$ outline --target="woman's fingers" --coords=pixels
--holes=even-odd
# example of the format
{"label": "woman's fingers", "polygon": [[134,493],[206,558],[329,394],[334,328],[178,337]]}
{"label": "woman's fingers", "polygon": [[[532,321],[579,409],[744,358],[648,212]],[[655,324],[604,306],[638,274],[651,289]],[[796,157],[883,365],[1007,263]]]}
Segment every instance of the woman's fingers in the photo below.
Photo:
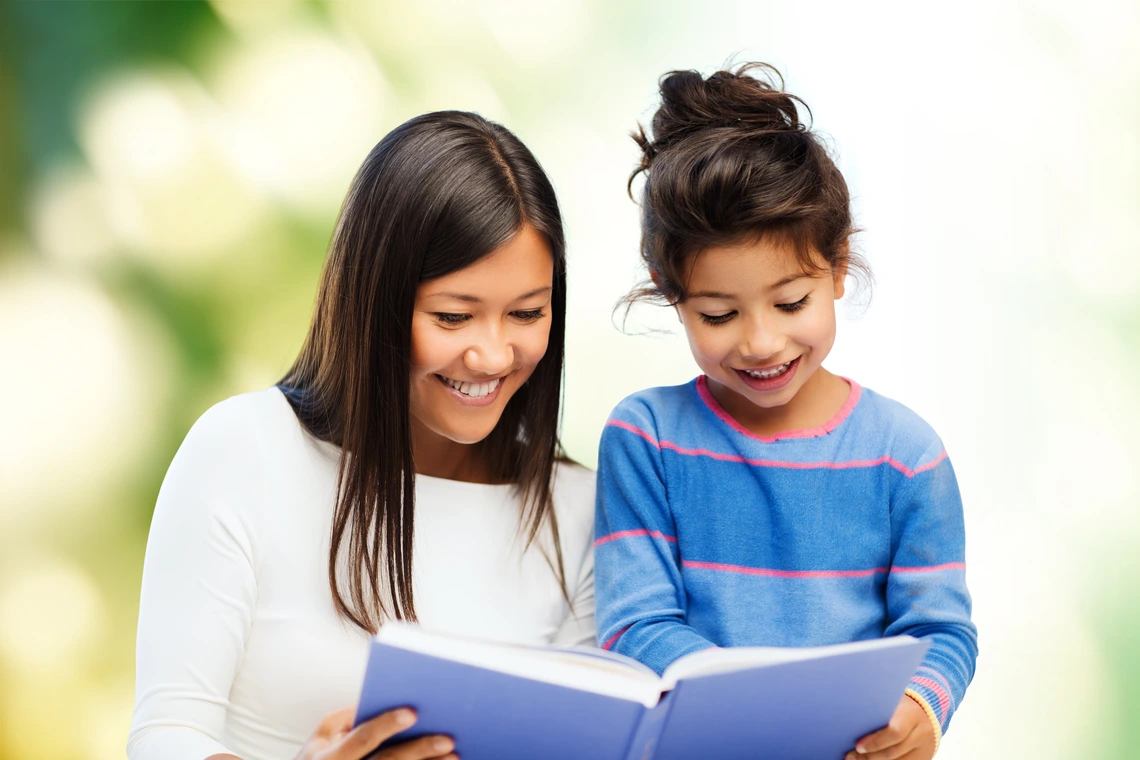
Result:
{"label": "woman's fingers", "polygon": [[414,725],[417,716],[411,709],[402,708],[384,713],[354,728],[344,736],[329,760],[361,760],[377,748],[386,740]]}
{"label": "woman's fingers", "polygon": [[454,741],[448,737],[440,735],[433,735],[416,739],[385,751],[377,756],[376,760],[444,760],[444,758],[456,758],[457,756],[449,754],[454,748]]}
{"label": "woman's fingers", "polygon": [[314,735],[333,746],[319,755],[326,760],[403,760],[459,760],[453,753],[455,743],[450,737],[439,735],[419,737],[374,755],[377,748],[387,740],[413,726],[416,721],[416,714],[412,709],[402,708],[384,713],[352,729],[355,709],[350,707],[331,713],[324,718]]}
{"label": "woman's fingers", "polygon": [[349,732],[352,728],[356,708],[347,707],[328,714],[324,718],[313,735],[328,739],[334,739]]}

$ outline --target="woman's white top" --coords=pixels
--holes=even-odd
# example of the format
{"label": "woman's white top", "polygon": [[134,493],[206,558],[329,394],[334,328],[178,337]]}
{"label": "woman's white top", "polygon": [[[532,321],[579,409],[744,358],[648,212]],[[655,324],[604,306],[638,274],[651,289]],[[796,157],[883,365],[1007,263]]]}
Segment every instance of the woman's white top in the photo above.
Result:
{"label": "woman's white top", "polygon": [[[369,647],[369,636],[336,615],[328,580],[330,536],[340,449],[309,437],[278,388],[233,397],[211,408],[192,428],[170,466],[159,495],[146,550],[138,627],[136,701],[128,748],[130,760],[201,760],[215,753],[231,753],[247,760],[289,760],[328,712],[357,703]],[[554,545],[545,529],[528,551],[519,532],[520,503],[510,486],[475,484],[417,475],[413,585],[417,614],[422,625],[433,630],[511,642],[570,645],[594,644],[593,541],[594,473],[575,465],[559,464],[555,473],[554,500],[572,609],[566,603],[546,556]]]}

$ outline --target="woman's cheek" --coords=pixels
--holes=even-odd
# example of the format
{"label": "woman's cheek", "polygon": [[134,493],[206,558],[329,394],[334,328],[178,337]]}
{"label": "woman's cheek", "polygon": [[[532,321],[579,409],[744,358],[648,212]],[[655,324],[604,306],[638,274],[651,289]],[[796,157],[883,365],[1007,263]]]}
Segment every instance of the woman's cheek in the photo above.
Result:
{"label": "woman's cheek", "polygon": [[549,321],[545,321],[546,328],[537,327],[525,332],[516,343],[522,354],[520,363],[529,375],[545,354],[549,343]]}

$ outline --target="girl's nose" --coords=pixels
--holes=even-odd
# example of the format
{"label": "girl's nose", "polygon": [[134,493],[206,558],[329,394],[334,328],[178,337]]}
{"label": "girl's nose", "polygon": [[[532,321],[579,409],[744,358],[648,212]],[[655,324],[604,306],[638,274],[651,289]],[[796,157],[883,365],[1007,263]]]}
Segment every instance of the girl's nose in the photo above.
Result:
{"label": "girl's nose", "polygon": [[762,361],[768,358],[774,358],[780,354],[785,346],[786,341],[784,336],[774,331],[765,329],[759,322],[751,324],[742,338],[739,349],[742,356],[758,361]]}

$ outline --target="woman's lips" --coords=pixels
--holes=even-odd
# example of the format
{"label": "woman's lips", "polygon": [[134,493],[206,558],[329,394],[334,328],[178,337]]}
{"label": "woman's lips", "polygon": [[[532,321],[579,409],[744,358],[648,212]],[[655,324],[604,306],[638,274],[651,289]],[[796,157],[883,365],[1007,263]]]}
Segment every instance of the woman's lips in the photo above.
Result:
{"label": "woman's lips", "polygon": [[497,399],[504,384],[505,377],[477,383],[466,382],[452,379],[436,374],[436,378],[441,382],[455,400],[466,406],[482,407],[492,405]]}

